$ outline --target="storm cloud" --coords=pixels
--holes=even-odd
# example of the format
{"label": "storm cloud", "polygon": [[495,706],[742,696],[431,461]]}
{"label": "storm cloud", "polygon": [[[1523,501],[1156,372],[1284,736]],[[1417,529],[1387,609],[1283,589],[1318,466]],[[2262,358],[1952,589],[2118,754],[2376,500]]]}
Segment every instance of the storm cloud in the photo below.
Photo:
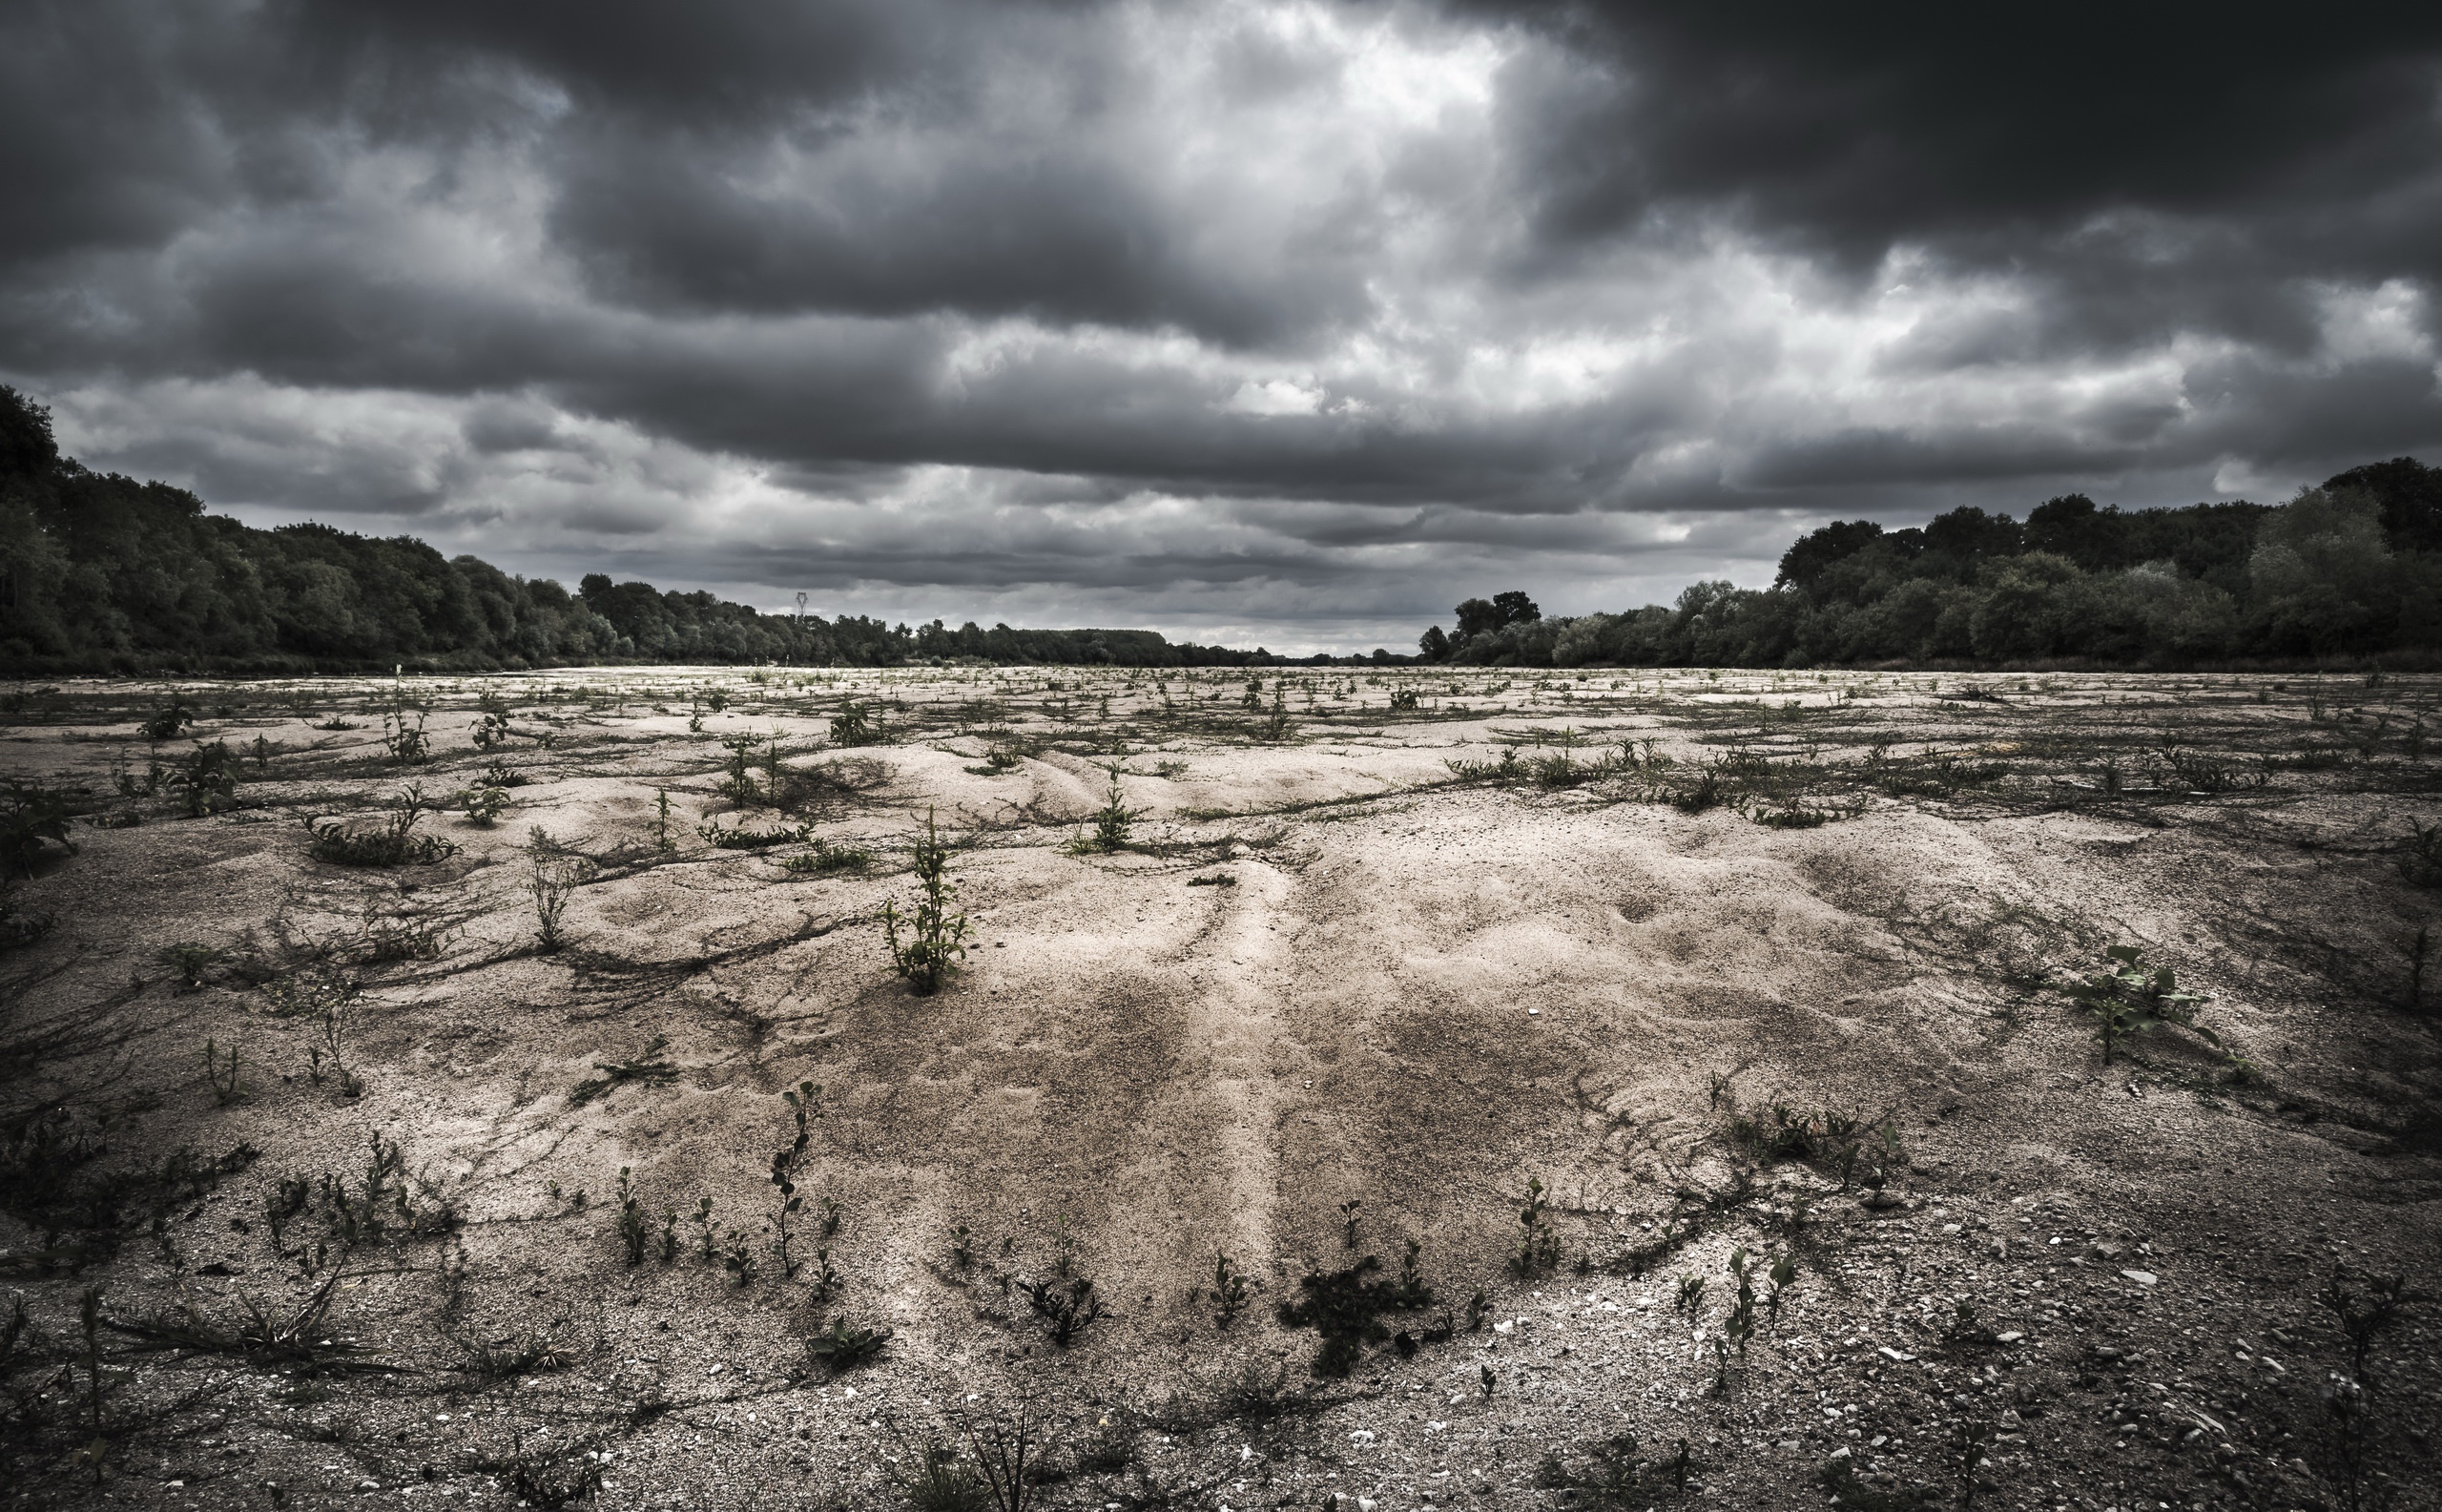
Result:
{"label": "storm cloud", "polygon": [[1760,582],[1791,533],[1836,514],[1904,523],[1960,502],[2014,510],[2072,488],[2133,506],[2281,493],[2361,460],[2442,449],[2433,280],[2442,264],[2442,19],[2344,5],[2282,15],[2192,6],[2056,6],[2008,18],[1952,6],[1052,3],[559,0],[6,0],[0,31],[0,376],[54,406],[62,442],[90,464],[179,481],[250,521],[314,517],[565,576],[599,569],[776,603],[804,587],[834,611],[1042,623],[1130,623],[1292,647],[1397,643],[1459,594],[1521,584],[1556,610],[1641,603],[1697,574]]}

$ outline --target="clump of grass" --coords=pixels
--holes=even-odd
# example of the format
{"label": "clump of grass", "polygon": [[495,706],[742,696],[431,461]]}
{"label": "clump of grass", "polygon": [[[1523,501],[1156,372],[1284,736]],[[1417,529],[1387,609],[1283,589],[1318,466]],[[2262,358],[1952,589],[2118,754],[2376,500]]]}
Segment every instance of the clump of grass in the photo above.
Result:
{"label": "clump of grass", "polygon": [[238,1045],[233,1043],[224,1053],[214,1039],[207,1039],[205,1059],[207,1081],[217,1106],[227,1108],[251,1100],[253,1088],[242,1077]]}
{"label": "clump of grass", "polygon": [[986,1489],[981,1476],[956,1448],[936,1442],[925,1444],[906,1469],[895,1471],[895,1478],[914,1512],[982,1512],[987,1505]]}
{"label": "clump of grass", "polygon": [[2105,951],[2109,965],[2063,990],[2096,1020],[2105,1064],[2113,1063],[2127,1038],[2166,1025],[2182,1028],[2219,1048],[2219,1038],[2195,1021],[2197,995],[2178,992],[2174,969],[2165,965],[2149,969],[2140,950],[2131,946],[2110,946]]}
{"label": "clump of grass", "polygon": [[633,1084],[648,1087],[669,1086],[676,1081],[680,1068],[663,1054],[669,1044],[668,1036],[657,1033],[637,1056],[610,1063],[594,1063],[599,1075],[579,1083],[567,1099],[570,1108],[587,1107],[623,1086]]}
{"label": "clump of grass", "polygon": [[295,1309],[272,1310],[249,1295],[240,1298],[246,1316],[233,1325],[210,1322],[191,1306],[135,1322],[105,1321],[105,1328],[135,1340],[134,1348],[144,1352],[179,1351],[241,1358],[256,1366],[306,1377],[341,1374],[396,1374],[398,1367],[375,1359],[371,1349],[335,1336],[327,1317],[345,1272],[338,1270]]}
{"label": "clump of grass", "polygon": [[876,860],[869,850],[819,840],[809,851],[790,858],[782,864],[791,873],[823,875],[864,870]]}
{"label": "clump of grass", "polygon": [[374,827],[361,829],[337,818],[308,818],[309,852],[316,860],[338,865],[383,868],[415,864],[430,864],[455,853],[457,847],[446,840],[417,832],[427,804],[421,789],[409,784],[393,800],[389,817]]}
{"label": "clump of grass", "polygon": [[939,839],[934,812],[928,808],[925,829],[916,839],[913,855],[919,895],[912,914],[900,914],[895,902],[886,902],[882,914],[886,942],[896,971],[918,996],[934,995],[963,960],[968,925],[965,914],[954,908],[956,889],[947,873],[949,850]]}
{"label": "clump of grass", "polygon": [[1696,815],[1730,802],[1733,797],[1729,786],[1714,767],[1708,766],[1701,771],[1693,782],[1670,790],[1665,798],[1670,806],[1685,814]]}

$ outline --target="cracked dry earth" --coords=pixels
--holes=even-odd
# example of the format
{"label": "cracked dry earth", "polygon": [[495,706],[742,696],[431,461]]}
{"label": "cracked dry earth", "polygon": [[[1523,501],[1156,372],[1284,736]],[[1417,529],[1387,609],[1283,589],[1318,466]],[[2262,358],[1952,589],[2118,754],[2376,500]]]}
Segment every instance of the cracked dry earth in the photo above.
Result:
{"label": "cracked dry earth", "polygon": [[[6,1505],[184,1507],[1610,1507],[2416,1508],[2435,1495],[2436,1053],[2421,963],[2441,876],[2432,681],[2232,677],[1347,671],[779,670],[613,668],[498,678],[65,685],[10,695],[0,768],[77,816],[8,898],[0,1176]],[[971,929],[964,970],[926,997],[893,974],[880,911],[912,905],[914,836],[931,814]],[[2071,986],[2118,944],[2176,969],[2195,1020],[2130,1037],[2110,1062]],[[310,819],[371,833],[413,784],[443,853],[380,867],[316,859]],[[236,755],[235,794],[190,803],[197,741]],[[538,943],[537,877],[572,881],[555,950]],[[156,744],[135,732],[176,699],[196,723]],[[778,1155],[799,1201],[779,1252]]]}

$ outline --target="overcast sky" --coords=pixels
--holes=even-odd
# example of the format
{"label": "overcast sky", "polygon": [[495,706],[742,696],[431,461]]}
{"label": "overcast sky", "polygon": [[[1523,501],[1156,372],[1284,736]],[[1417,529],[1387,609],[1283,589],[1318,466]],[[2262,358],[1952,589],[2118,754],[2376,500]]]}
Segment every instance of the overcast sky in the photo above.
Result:
{"label": "overcast sky", "polygon": [[1283,651],[1403,645],[1462,595],[1522,586],[1553,612],[1638,605],[1702,575],[1761,586],[1792,535],[1836,515],[1909,524],[1958,502],[2013,511],[2071,489],[2129,506],[2282,495],[2350,464],[2406,453],[2442,462],[2435,280],[2442,268],[2442,7],[2070,5],[1088,3],[1085,0],[0,0],[0,376],[52,406],[63,445],[92,466],[176,481],[251,523],[314,518],[569,580],[587,570],[894,618],[1128,625]]}

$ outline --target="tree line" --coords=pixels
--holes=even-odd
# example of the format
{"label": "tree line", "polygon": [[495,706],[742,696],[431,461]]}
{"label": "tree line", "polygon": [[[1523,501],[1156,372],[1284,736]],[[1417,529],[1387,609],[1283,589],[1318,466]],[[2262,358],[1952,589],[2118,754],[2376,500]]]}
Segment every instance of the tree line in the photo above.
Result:
{"label": "tree line", "polygon": [[1873,521],[1835,522],[1803,536],[1783,554],[1773,587],[1748,590],[1722,580],[1688,585],[1671,606],[1549,618],[1521,590],[1459,604],[1454,629],[1428,628],[1418,645],[1424,661],[1502,666],[1805,666],[1893,662],[2083,662],[2127,666],[2391,655],[2430,657],[2442,651],[2442,469],[2405,457],[2351,468],[2277,507],[2240,503],[2123,511],[2074,493],[2037,506],[2024,521],[1973,507],[1954,508],[1922,527],[1889,530]]}
{"label": "tree line", "polygon": [[1283,660],[1266,652],[1171,643],[1153,632],[889,625],[867,616],[769,613],[701,591],[684,592],[587,573],[573,594],[553,579],[515,577],[469,554],[450,558],[413,537],[371,538],[311,523],[259,529],[207,510],[187,489],[91,470],[58,452],[48,411],[12,388],[0,384],[0,669],[20,673],[158,672],[295,673],[376,670],[480,671],[616,661],[887,665],[928,656],[969,656],[995,661],[1141,666],[1264,665]]}
{"label": "tree line", "polygon": [[[1797,666],[1869,663],[2082,661],[2129,666],[2442,652],[2442,470],[2403,457],[2349,469],[2277,507],[2242,503],[2123,511],[2075,494],[2039,504],[2023,520],[1965,507],[1900,530],[1869,521],[1834,522],[1794,542],[1769,590],[1700,581],[1667,606],[1547,618],[1522,590],[1459,604],[1454,628],[1426,630],[1417,656],[1305,657],[1299,663],[1424,662],[1510,666]],[[479,671],[613,662],[888,665],[922,659],[1135,667],[1281,665],[1273,652],[1171,642],[1152,631],[887,624],[866,616],[770,613],[714,597],[587,573],[573,593],[552,579],[513,576],[469,554],[449,558],[414,537],[371,538],[311,523],[259,529],[207,511],[191,491],[91,470],[58,451],[46,409],[0,384],[0,671],[18,673]]]}

